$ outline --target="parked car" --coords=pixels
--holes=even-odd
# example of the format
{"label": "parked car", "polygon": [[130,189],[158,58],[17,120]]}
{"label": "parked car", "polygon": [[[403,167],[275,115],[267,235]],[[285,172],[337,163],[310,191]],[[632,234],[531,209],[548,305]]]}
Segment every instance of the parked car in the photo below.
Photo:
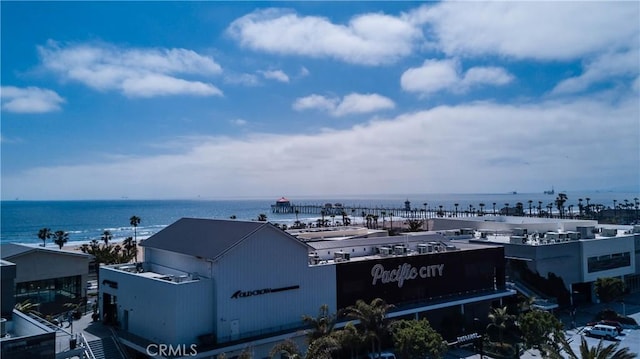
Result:
{"label": "parked car", "polygon": [[620,333],[622,333],[624,329],[620,323],[616,321],[610,320],[599,320],[601,321],[593,322],[589,322],[585,325],[588,327],[592,327],[595,326],[599,324],[611,326],[615,327],[618,331]]}
{"label": "parked car", "polygon": [[612,326],[601,324],[596,324],[595,326],[586,328],[585,333],[589,336],[599,337],[611,340],[615,338],[619,335],[617,328]]}
{"label": "parked car", "polygon": [[623,328],[621,324],[619,322],[611,320],[602,320],[597,323],[600,324],[611,326],[616,328],[620,334],[621,333],[622,333],[624,329]]}
{"label": "parked car", "polygon": [[369,353],[368,356],[369,359],[396,359],[396,357],[394,353],[390,352],[383,352],[379,353]]}

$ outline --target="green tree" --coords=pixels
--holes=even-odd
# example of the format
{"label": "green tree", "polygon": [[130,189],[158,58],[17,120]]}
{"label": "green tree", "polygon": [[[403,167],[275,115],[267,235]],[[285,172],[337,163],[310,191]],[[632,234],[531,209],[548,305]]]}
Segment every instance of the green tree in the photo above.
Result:
{"label": "green tree", "polygon": [[601,301],[605,303],[608,303],[616,299],[621,297],[624,293],[625,288],[624,283],[620,278],[607,277],[603,278],[598,278],[595,283],[595,290],[596,294]]}
{"label": "green tree", "polygon": [[563,326],[561,322],[549,312],[537,309],[535,309],[520,315],[518,322],[521,330],[525,348],[528,349],[534,348],[540,350],[544,357],[545,348],[553,344],[556,339],[557,338],[562,335],[562,330]]}
{"label": "green tree", "polygon": [[39,306],[39,304],[38,303],[34,303],[27,299],[14,305],[14,309],[26,314],[33,314],[38,316],[42,316],[42,314],[37,310]]}
{"label": "green tree", "polygon": [[101,239],[107,246],[109,243],[109,242],[113,237],[110,231],[106,230],[105,230],[102,235]]}
{"label": "green tree", "polygon": [[[578,354],[571,348],[570,344],[562,334],[558,339],[559,347],[549,348],[548,353],[548,357],[554,359],[563,359],[567,358],[572,359],[632,359],[637,357],[637,353],[631,352],[629,348],[618,349],[620,343],[618,342],[605,346],[604,347],[602,339],[597,346],[589,347],[584,337],[581,337],[581,343]],[[565,351],[564,355],[560,352]]]}
{"label": "green tree", "polygon": [[411,232],[416,232],[420,230],[424,222],[421,220],[414,219],[410,219],[407,223],[408,223],[408,231]]}
{"label": "green tree", "polygon": [[381,352],[381,338],[388,333],[388,321],[386,317],[387,311],[394,307],[386,303],[383,299],[375,298],[369,304],[362,300],[358,300],[355,305],[347,307],[344,311],[345,316],[359,321],[357,328],[361,331],[363,339],[371,342],[372,352]]}
{"label": "green tree", "polygon": [[69,235],[68,233],[64,231],[59,230],[54,233],[54,243],[58,245],[60,249],[68,242]]}
{"label": "green tree", "polygon": [[504,333],[507,327],[511,324],[515,317],[507,312],[507,306],[499,308],[492,308],[490,313],[489,313],[488,317],[491,322],[487,327],[487,329],[491,329],[495,328],[498,333],[498,339],[501,344],[504,340]]}
{"label": "green tree", "polygon": [[137,216],[133,215],[135,216],[130,217],[130,223],[131,225],[134,229],[134,244],[136,248],[135,255],[135,263],[137,264],[138,261],[137,256],[137,227],[141,222],[141,218]]}
{"label": "green tree", "polygon": [[303,315],[302,319],[305,324],[309,325],[311,329],[307,331],[307,340],[308,344],[319,338],[330,335],[333,332],[336,320],[335,314],[329,314],[329,305],[324,304],[319,308],[319,313],[317,317],[307,316],[309,315]]}
{"label": "green tree", "polygon": [[560,215],[560,219],[564,217],[564,205],[566,202],[568,198],[566,194],[564,193],[559,193],[555,200],[555,203]]}
{"label": "green tree", "polygon": [[53,234],[49,228],[43,228],[39,230],[38,234],[38,238],[42,240],[43,242],[43,247],[46,247],[46,240],[52,237]]}
{"label": "green tree", "polygon": [[426,357],[434,359],[442,358],[448,348],[447,344],[439,333],[434,330],[426,319],[420,320],[402,320],[396,321],[390,324],[390,329],[395,348],[401,359],[422,359]]}
{"label": "green tree", "polygon": [[340,346],[337,340],[332,336],[326,336],[315,340],[309,344],[306,354],[304,356],[296,344],[292,341],[288,339],[282,342],[277,343],[271,350],[269,354],[270,358],[273,358],[283,353],[288,359],[331,359],[333,353],[340,349]]}

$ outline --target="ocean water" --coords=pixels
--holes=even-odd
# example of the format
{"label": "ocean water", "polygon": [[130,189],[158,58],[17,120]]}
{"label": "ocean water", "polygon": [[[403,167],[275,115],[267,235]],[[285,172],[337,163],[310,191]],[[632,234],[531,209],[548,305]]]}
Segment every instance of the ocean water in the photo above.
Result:
{"label": "ocean water", "polygon": [[[142,219],[137,229],[138,239],[146,238],[182,217],[226,219],[235,216],[240,220],[254,220],[262,213],[266,214],[270,222],[292,225],[296,218],[295,214],[272,214],[270,207],[278,198],[270,200],[263,199],[249,200],[124,200],[66,201],[1,201],[0,206],[0,242],[42,243],[37,236],[39,229],[46,227],[53,231],[62,230],[68,232],[70,242],[84,242],[100,238],[104,231],[109,230],[117,241],[133,235],[133,230],[128,219],[135,214]],[[425,202],[430,210],[442,206],[446,210],[453,210],[455,202],[459,204],[459,211],[463,211],[471,205],[478,209],[481,202],[485,204],[485,212],[491,213],[494,201],[498,210],[508,203],[511,208],[518,202],[523,202],[526,211],[529,199],[533,201],[532,206],[536,207],[541,200],[543,207],[555,201],[558,191],[555,195],[546,195],[542,193],[462,194],[424,194],[347,196],[340,198],[289,198],[292,204],[322,205],[326,203],[341,203],[345,206],[354,206],[376,208],[404,208],[404,200],[410,200],[412,208],[423,209]],[[574,214],[578,211],[578,198],[590,198],[590,204],[601,204],[612,208],[614,199],[621,203],[626,199],[631,203],[640,196],[638,193],[621,192],[564,192],[569,196],[565,206],[574,205]],[[299,214],[298,219],[305,223],[314,222],[320,215],[306,214]],[[355,222],[360,224],[361,218],[356,217]],[[48,245],[54,246],[53,241],[47,240]]]}

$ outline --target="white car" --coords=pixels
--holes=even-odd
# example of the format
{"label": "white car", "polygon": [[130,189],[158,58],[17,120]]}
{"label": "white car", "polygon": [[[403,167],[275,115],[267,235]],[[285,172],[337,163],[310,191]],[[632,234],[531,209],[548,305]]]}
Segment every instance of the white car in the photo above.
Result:
{"label": "white car", "polygon": [[368,356],[369,359],[396,359],[396,357],[394,353],[388,352],[383,352],[379,353],[369,353]]}
{"label": "white car", "polygon": [[619,333],[616,327],[601,324],[597,324],[590,328],[585,328],[585,333],[590,336],[607,338],[609,340],[613,339],[618,336]]}

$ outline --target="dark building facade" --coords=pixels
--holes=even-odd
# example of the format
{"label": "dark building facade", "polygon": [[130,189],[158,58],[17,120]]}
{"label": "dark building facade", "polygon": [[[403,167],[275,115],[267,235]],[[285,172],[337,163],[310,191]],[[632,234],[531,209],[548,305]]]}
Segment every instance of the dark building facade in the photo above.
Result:
{"label": "dark building facade", "polygon": [[336,264],[337,304],[338,308],[344,308],[355,303],[359,299],[370,301],[375,298],[382,298],[388,303],[398,306],[430,301],[445,300],[450,298],[473,295],[505,289],[505,272],[504,249],[500,247],[487,247],[473,250],[458,250],[424,254],[374,259],[362,261],[349,261]]}

